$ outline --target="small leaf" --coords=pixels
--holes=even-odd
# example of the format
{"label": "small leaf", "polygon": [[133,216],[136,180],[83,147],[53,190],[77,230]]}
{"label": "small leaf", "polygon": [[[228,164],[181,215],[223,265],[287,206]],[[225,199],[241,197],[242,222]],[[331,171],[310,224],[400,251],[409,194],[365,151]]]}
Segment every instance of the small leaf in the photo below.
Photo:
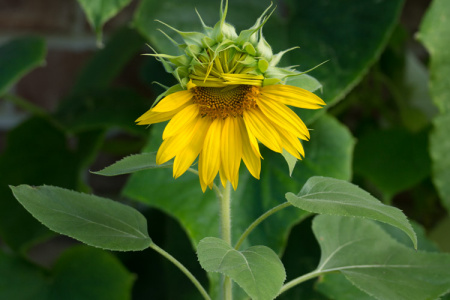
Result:
{"label": "small leaf", "polygon": [[242,251],[238,251],[234,249],[224,241],[217,238],[207,237],[200,241],[197,251],[198,258],[202,267],[208,272],[218,272],[224,274],[234,280],[253,299],[274,299],[279,292],[286,277],[284,268],[279,258],[270,248],[263,246],[254,246]]}
{"label": "small leaf", "polygon": [[285,84],[294,86],[302,88],[307,90],[311,92],[315,92],[317,90],[322,88],[321,84],[318,80],[311,76],[307,74],[291,77],[288,77]]}
{"label": "small leaf", "polygon": [[313,224],[313,231],[321,247],[322,255],[318,267],[315,272],[322,274],[339,271],[344,274],[347,279],[360,289],[377,299],[405,299],[412,300],[435,299],[449,291],[450,283],[450,255],[446,254],[422,252],[408,248],[392,239],[388,234],[373,222],[364,219],[322,215],[315,217]]}
{"label": "small leaf", "polygon": [[4,94],[13,84],[29,71],[36,67],[44,64],[46,51],[45,42],[42,38],[32,37],[28,37],[26,38],[21,38],[13,40],[5,44],[0,47],[0,95]]}
{"label": "small leaf", "polygon": [[289,169],[289,175],[292,176],[292,174],[296,165],[298,159],[289,153],[284,149],[283,150],[282,154],[288,165]]}
{"label": "small leaf", "polygon": [[286,193],[286,199],[294,206],[307,211],[323,214],[347,216],[368,218],[386,223],[396,227],[404,231],[410,238],[414,244],[414,246],[417,250],[417,238],[413,229],[409,223],[405,215],[397,208],[383,204],[365,191],[354,185],[348,182],[331,178],[321,177],[312,177],[306,183],[298,195],[291,193]]}
{"label": "small leaf", "polygon": [[123,251],[142,250],[148,247],[152,242],[148,235],[146,219],[136,210],[128,206],[107,199],[50,186],[32,187],[24,185],[11,188],[15,197],[33,216],[53,231],[70,236],[92,246],[113,250]]}
{"label": "small leaf", "polygon": [[106,176],[113,176],[132,173],[139,171],[151,169],[172,167],[173,163],[172,161],[160,165],[156,164],[156,152],[150,153],[145,153],[133,155],[128,156],[117,162],[99,171],[91,173]]}
{"label": "small leaf", "polygon": [[131,0],[117,0],[113,1],[103,0],[77,0],[83,9],[90,24],[96,32],[98,42],[101,43],[102,33],[102,28],[105,23],[123,9],[127,5],[129,4]]}

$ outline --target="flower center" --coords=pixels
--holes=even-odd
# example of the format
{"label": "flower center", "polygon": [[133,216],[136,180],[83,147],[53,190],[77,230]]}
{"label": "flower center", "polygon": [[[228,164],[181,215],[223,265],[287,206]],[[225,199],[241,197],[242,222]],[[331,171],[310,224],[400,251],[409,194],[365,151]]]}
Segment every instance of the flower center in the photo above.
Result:
{"label": "flower center", "polygon": [[236,85],[232,86],[228,86],[223,88],[209,87],[197,87],[193,88],[194,96],[192,101],[200,106],[200,113],[203,117],[220,118],[224,119],[228,117],[235,117],[243,115],[244,110],[253,109],[257,107],[255,99],[259,93],[259,88],[251,85]]}

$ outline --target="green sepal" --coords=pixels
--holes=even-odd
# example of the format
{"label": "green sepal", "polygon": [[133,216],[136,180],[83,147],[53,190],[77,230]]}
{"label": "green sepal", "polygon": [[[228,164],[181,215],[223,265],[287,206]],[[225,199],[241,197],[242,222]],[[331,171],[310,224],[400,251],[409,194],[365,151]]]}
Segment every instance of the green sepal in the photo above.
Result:
{"label": "green sepal", "polygon": [[266,59],[269,61],[271,61],[273,56],[273,52],[272,49],[268,43],[264,38],[262,34],[262,29],[260,32],[260,37],[259,41],[257,45],[257,55]]}
{"label": "green sepal", "polygon": [[268,61],[264,59],[260,59],[259,61],[258,59],[258,66],[259,70],[263,73],[268,69],[269,65]]}
{"label": "green sepal", "polygon": [[253,56],[257,55],[256,54],[256,50],[254,46],[249,42],[246,42],[242,47],[243,50],[249,54]]}

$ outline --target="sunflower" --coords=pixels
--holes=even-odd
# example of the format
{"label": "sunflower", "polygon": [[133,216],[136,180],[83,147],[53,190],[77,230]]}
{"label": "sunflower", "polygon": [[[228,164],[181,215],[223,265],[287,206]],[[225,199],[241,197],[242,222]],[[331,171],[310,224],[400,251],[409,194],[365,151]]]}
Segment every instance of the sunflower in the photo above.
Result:
{"label": "sunflower", "polygon": [[156,162],[162,164],[174,158],[173,175],[175,179],[185,173],[198,157],[198,170],[200,182],[203,191],[212,186],[218,172],[223,186],[229,181],[235,190],[238,185],[240,163],[242,159],[251,174],[259,180],[261,165],[259,142],[273,151],[280,153],[284,151],[300,160],[305,154],[300,140],[309,140],[309,132],[303,121],[288,107],[290,106],[306,109],[317,109],[325,105],[324,101],[316,95],[299,87],[285,84],[288,78],[302,74],[291,67],[281,68],[276,66],[283,55],[292,48],[274,55],[270,47],[262,35],[262,27],[269,17],[267,13],[270,7],[265,11],[252,27],[237,34],[233,26],[225,22],[227,3],[221,3],[221,19],[214,27],[206,26],[200,17],[204,32],[183,32],[164,24],[181,35],[185,43],[176,45],[185,52],[179,56],[173,56],[162,54],[151,54],[161,60],[168,71],[174,74],[180,83],[163,93],[152,108],[135,121],[140,125],[148,125],[170,120],[164,130],[162,143],[157,153]]}

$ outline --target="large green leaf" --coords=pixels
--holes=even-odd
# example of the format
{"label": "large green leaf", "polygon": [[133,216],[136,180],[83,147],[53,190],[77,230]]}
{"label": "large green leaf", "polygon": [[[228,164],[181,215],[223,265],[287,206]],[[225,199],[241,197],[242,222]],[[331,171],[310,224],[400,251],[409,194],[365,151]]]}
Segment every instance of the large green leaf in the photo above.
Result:
{"label": "large green leaf", "polygon": [[0,299],[42,300],[76,299],[109,299],[122,300],[131,299],[131,289],[134,278],[112,254],[96,249],[83,246],[79,246],[65,251],[50,271],[45,270],[30,263],[21,258],[0,253],[0,294]]}
{"label": "large green leaf", "polygon": [[450,151],[450,112],[436,117],[433,121],[434,128],[430,135],[430,154],[432,161],[433,182],[437,189],[444,205],[450,212],[450,156],[448,155]]}
{"label": "large green leaf", "polygon": [[306,183],[299,194],[287,193],[286,197],[289,202],[296,207],[315,213],[346,216],[368,218],[386,223],[396,227],[404,231],[410,238],[417,249],[417,237],[406,217],[399,209],[392,206],[385,205],[365,191],[354,185],[348,182],[331,178],[321,177],[312,177]]}
{"label": "large green leaf", "polygon": [[362,291],[356,287],[350,282],[346,279],[344,275],[337,273],[330,273],[322,276],[315,286],[318,291],[329,297],[329,299],[342,300],[373,300],[377,298],[375,298]]}
{"label": "large green leaf", "polygon": [[269,248],[264,246],[254,246],[242,251],[238,251],[234,249],[222,239],[209,237],[200,241],[197,250],[198,259],[202,267],[209,272],[219,272],[229,277],[241,286],[252,299],[274,299],[278,293],[284,281],[286,276],[284,268],[280,260],[275,252]]}
{"label": "large green leaf", "polygon": [[16,39],[5,44],[0,47],[0,96],[7,92],[10,87],[25,74],[36,67],[44,64],[46,51],[45,42],[43,38],[33,37],[26,37],[22,38]]}
{"label": "large green leaf", "polygon": [[442,115],[437,117],[434,121],[434,129],[430,137],[430,151],[432,162],[433,181],[447,209],[450,210],[450,183],[448,173],[450,166],[450,159],[448,155],[450,135],[450,98],[449,94],[450,78],[450,51],[448,46],[450,42],[450,2],[443,0],[435,0],[430,7],[425,16],[420,29],[419,38],[424,44],[430,53],[431,58],[430,69],[430,88],[433,100],[440,110]]}
{"label": "large green leaf", "polygon": [[32,187],[25,185],[15,187],[11,187],[15,197],[33,216],[53,231],[70,236],[92,246],[113,250],[126,251],[146,249],[152,242],[147,232],[147,221],[137,210],[123,204],[95,196],[80,193],[56,187],[47,186],[37,187]]}
{"label": "large green leaf", "polygon": [[[325,295],[337,300],[356,300],[377,299],[370,296],[363,292],[345,278],[344,274],[336,273],[330,273],[323,276],[322,275],[319,281],[315,284],[315,288]],[[428,239],[424,228],[417,223],[411,222],[418,239],[418,249],[423,251],[432,252],[439,252],[439,250],[435,244]],[[390,236],[400,243],[409,246],[410,242],[409,238],[396,228],[382,223],[378,223]]]}
{"label": "large green leaf", "polygon": [[367,133],[360,138],[355,148],[354,168],[356,173],[364,176],[370,180],[383,194],[385,199],[389,199],[396,194],[413,186],[429,176],[430,170],[430,161],[428,153],[428,142],[427,132],[411,133],[403,129],[392,129],[388,130],[376,131]]}
{"label": "large green leaf", "polygon": [[448,46],[450,42],[450,3],[445,0],[434,0],[428,10],[421,24],[418,36],[430,53],[431,58],[430,69],[430,88],[432,96],[434,102],[442,113],[450,113],[450,97],[448,93],[448,88],[450,80],[450,50]]}
{"label": "large green leaf", "polygon": [[98,41],[101,42],[102,34],[102,28],[104,24],[110,19],[116,15],[122,9],[132,1],[130,0],[77,0],[83,9],[90,24],[96,32]]}
{"label": "large green leaf", "polygon": [[[265,37],[275,52],[296,46],[301,46],[301,50],[295,50],[286,54],[285,65],[300,65],[299,70],[307,70],[327,60],[331,60],[310,73],[323,84],[323,98],[330,106],[342,98],[356,85],[382,52],[398,19],[403,1],[399,0],[347,0],[343,1],[313,0],[289,1],[282,3],[264,26]],[[161,1],[143,0],[137,10],[134,19],[134,26],[162,53],[176,53],[176,47],[162,34],[156,30],[160,25],[155,24],[154,19],[159,19],[182,31],[201,30],[201,25],[194,11],[195,6],[207,25],[213,26],[219,19],[219,3],[215,1],[200,0],[176,1]],[[241,30],[252,26],[256,19],[269,5],[270,1],[250,0],[252,1],[230,1],[227,20]],[[308,124],[324,110],[301,112]],[[163,28],[169,36],[176,37],[175,33],[169,29]]]}
{"label": "large green leaf", "polygon": [[389,235],[373,222],[358,218],[320,215],[315,218],[313,224],[313,230],[322,250],[322,255],[316,272],[320,274],[339,271],[351,282],[365,292],[379,299],[408,299],[412,300],[435,299],[450,290],[450,254],[429,253],[410,249],[392,239]]}

